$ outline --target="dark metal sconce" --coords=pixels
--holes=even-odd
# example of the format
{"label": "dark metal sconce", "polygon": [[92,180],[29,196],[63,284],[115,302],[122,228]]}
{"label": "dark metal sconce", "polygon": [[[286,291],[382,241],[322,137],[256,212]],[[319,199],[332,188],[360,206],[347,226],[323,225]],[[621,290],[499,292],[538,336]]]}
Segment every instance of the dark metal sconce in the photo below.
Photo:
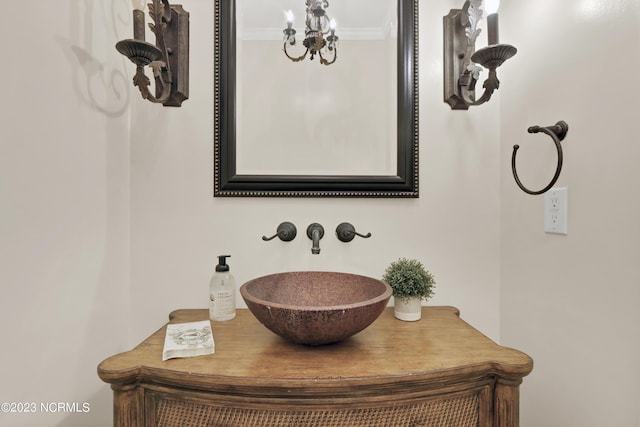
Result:
{"label": "dark metal sconce", "polygon": [[[138,87],[143,98],[155,103],[160,103],[166,106],[180,106],[183,101],[188,99],[189,71],[189,13],[184,10],[181,5],[170,5],[168,0],[154,0],[148,4],[149,14],[154,23],[149,23],[149,27],[155,35],[156,41],[155,45],[145,41],[145,20],[143,8],[144,4],[142,0],[134,0],[133,20],[134,32],[134,38],[120,41],[116,44],[116,49],[122,54],[128,57],[137,67],[136,73],[133,79],[133,84]],[[151,83],[143,68],[147,66],[151,67],[155,81],[155,95],[151,94],[149,88]]]}
{"label": "dark metal sconce", "polygon": [[[500,88],[496,70],[500,65],[517,53],[517,48],[507,44],[499,44],[497,11],[499,0],[485,0],[485,3],[492,2],[493,10],[489,10],[487,18],[488,46],[475,51],[475,42],[481,31],[477,26],[483,14],[481,7],[483,0],[466,0],[462,9],[451,9],[449,14],[443,18],[444,30],[444,101],[450,105],[453,110],[461,109],[466,110],[471,106],[483,104],[490,99],[494,91]],[[483,67],[489,70],[489,77],[483,82],[484,93],[477,99],[475,95],[475,86]]]}
{"label": "dark metal sconce", "polygon": [[565,137],[568,131],[568,127],[567,123],[563,121],[559,121],[555,125],[546,127],[534,126],[528,128],[528,133],[544,133],[551,137],[555,144],[558,156],[558,161],[555,173],[551,181],[547,186],[540,190],[536,191],[529,190],[521,183],[516,170],[516,155],[519,145],[514,145],[512,155],[512,172],[515,180],[520,189],[529,194],[534,195],[542,194],[551,189],[559,177],[562,168],[563,160],[563,151],[560,143]]}

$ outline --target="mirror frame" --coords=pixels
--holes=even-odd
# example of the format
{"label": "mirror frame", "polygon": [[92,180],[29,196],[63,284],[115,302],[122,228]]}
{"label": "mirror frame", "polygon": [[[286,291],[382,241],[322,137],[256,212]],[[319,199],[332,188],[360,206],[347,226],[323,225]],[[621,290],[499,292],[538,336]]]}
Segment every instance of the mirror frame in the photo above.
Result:
{"label": "mirror frame", "polygon": [[397,0],[398,4],[397,119],[397,175],[241,175],[236,173],[236,0],[215,0],[214,73],[214,197],[390,197],[417,198],[419,177],[418,158],[419,131],[418,100],[418,0]]}

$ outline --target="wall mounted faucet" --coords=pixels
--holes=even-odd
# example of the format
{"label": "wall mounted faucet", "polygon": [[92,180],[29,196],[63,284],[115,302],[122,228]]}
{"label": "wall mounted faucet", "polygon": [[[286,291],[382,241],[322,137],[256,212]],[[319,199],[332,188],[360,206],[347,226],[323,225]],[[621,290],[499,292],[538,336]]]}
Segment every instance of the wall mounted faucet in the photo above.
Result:
{"label": "wall mounted faucet", "polygon": [[311,253],[314,254],[320,254],[319,240],[324,236],[324,230],[323,226],[317,223],[313,223],[308,226],[307,231],[307,236],[312,240],[312,244]]}
{"label": "wall mounted faucet", "polygon": [[[270,237],[262,236],[262,241],[269,241],[275,239],[277,236],[281,241],[288,242],[294,240],[297,234],[296,226],[290,222],[286,221],[279,224],[276,231],[276,234]],[[365,234],[358,233],[353,225],[347,222],[343,222],[336,227],[336,235],[339,240],[343,242],[350,242],[357,236],[364,238],[369,238],[373,234],[369,233]],[[307,228],[306,233],[308,238],[312,240],[311,254],[320,254],[320,248],[319,243],[324,235],[324,227],[318,223],[312,223]]]}

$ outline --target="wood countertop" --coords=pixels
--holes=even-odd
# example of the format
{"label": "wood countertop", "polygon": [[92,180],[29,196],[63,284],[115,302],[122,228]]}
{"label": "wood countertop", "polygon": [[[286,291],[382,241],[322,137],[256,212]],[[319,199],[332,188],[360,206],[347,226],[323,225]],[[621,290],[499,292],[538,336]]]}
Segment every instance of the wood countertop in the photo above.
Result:
{"label": "wood countertop", "polygon": [[[215,344],[215,354],[162,361],[166,324],[133,350],[107,358],[98,366],[98,374],[103,381],[119,386],[140,382],[240,395],[303,396],[307,394],[333,396],[358,394],[365,396],[406,390],[406,386],[434,387],[443,382],[452,383],[495,376],[518,382],[533,369],[532,359],[520,351],[500,346],[460,319],[458,310],[453,307],[423,307],[422,320],[415,322],[404,322],[393,318],[393,308],[386,308],[382,315],[367,329],[342,342],[314,347],[290,343],[268,330],[246,309],[238,309],[235,319],[225,322],[211,322]],[[170,324],[208,319],[208,309],[183,309],[170,313]]]}

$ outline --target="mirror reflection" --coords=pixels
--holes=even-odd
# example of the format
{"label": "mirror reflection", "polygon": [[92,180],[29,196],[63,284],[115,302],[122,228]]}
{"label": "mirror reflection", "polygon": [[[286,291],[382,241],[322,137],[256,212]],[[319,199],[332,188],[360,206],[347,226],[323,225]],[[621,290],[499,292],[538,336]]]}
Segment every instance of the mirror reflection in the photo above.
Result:
{"label": "mirror reflection", "polygon": [[[374,2],[362,0],[338,1],[309,1],[310,6],[316,5],[316,16],[324,13],[324,35],[313,36],[316,20],[309,20],[311,26],[305,31],[305,5],[303,0],[237,0],[236,68],[237,76],[236,87],[237,117],[236,126],[237,172],[241,174],[324,175],[396,175],[396,77],[397,13],[395,2]],[[316,55],[314,49],[315,39],[325,44],[333,31],[339,39],[330,52],[326,47]],[[288,28],[287,11],[290,15],[292,30],[297,32],[287,43],[283,30]],[[307,30],[311,35],[311,53],[304,45]],[[330,29],[329,19],[335,23],[335,30]],[[286,54],[296,59],[303,58],[294,63]]]}

